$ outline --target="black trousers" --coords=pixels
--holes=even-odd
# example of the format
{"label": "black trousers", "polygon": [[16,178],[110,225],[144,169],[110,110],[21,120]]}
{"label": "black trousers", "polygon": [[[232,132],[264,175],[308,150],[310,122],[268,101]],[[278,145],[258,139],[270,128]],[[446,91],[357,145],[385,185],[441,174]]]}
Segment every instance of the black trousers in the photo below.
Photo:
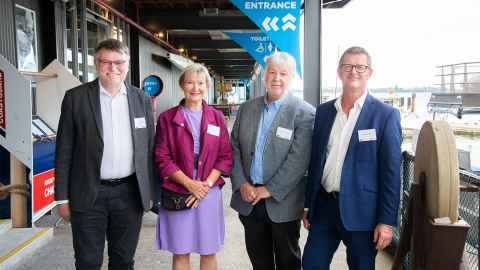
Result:
{"label": "black trousers", "polygon": [[266,210],[264,200],[262,200],[255,205],[253,210],[249,216],[239,216],[245,230],[245,237],[247,252],[254,270],[301,270],[301,253],[299,245],[300,229],[300,220],[290,221],[292,222],[276,223],[271,221]]}
{"label": "black trousers", "polygon": [[100,270],[103,262],[103,257],[105,242],[106,239],[108,243],[108,254],[109,258],[108,269],[113,270],[134,269],[134,255],[138,243],[143,214],[143,210],[136,180],[115,186],[108,186],[100,185],[99,192],[93,207],[87,211],[72,211],[71,216],[71,222],[73,238],[73,245],[75,253],[75,264],[77,270]]}

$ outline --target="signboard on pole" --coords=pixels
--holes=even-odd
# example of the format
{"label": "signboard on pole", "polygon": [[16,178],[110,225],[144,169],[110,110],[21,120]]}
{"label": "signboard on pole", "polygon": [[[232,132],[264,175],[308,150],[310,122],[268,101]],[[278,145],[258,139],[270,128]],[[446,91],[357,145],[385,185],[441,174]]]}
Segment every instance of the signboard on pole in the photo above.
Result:
{"label": "signboard on pole", "polygon": [[[55,206],[54,193],[54,163],[55,141],[55,131],[59,117],[61,104],[65,91],[81,83],[62,65],[58,61],[54,61],[41,72],[41,79],[37,80],[37,73],[22,74],[0,54],[0,129],[4,130],[0,140],[0,145],[30,170],[30,174],[26,180],[31,196],[28,202],[32,204],[31,223],[36,221]],[[36,81],[36,94],[32,96],[31,80]],[[36,114],[32,115],[32,107],[36,107]]]}
{"label": "signboard on pole", "polygon": [[144,79],[143,84],[143,89],[147,94],[148,96],[153,97],[151,98],[156,97],[162,93],[163,89],[163,82],[159,76],[155,75],[149,75]]}
{"label": "signboard on pole", "polygon": [[32,169],[32,153],[33,149],[31,141],[32,135],[31,131],[32,111],[32,98],[30,81],[23,76],[18,71],[7,59],[0,55],[0,81],[0,120],[0,134],[0,145],[13,155],[28,168]]}
{"label": "signboard on pole", "polygon": [[143,89],[151,99],[152,107],[154,114],[155,116],[156,114],[157,108],[157,104],[156,99],[162,92],[164,87],[163,80],[158,76],[153,74],[148,76],[144,79],[142,86]]}
{"label": "signboard on pole", "polygon": [[296,60],[297,64],[297,71],[300,76],[302,76],[299,42],[300,32],[300,16],[301,0],[230,0],[233,4],[252,20],[265,34],[269,36],[275,45],[282,51],[290,53]]}
{"label": "signboard on pole", "polygon": [[1,69],[0,71],[0,136],[2,136],[5,138],[6,123],[5,106],[5,90],[4,77],[4,73]]}
{"label": "signboard on pole", "polygon": [[55,130],[57,129],[61,108],[61,104],[66,91],[81,84],[79,80],[75,77],[58,61],[54,60],[45,68],[40,72],[46,75],[55,75],[48,78],[43,78],[37,81],[37,89],[35,99],[36,115],[32,117],[31,125],[32,129],[31,133],[33,148],[32,193],[32,222],[36,221],[48,212],[56,205],[54,192],[55,178],[55,170],[54,166],[56,137]]}
{"label": "signboard on pole", "polygon": [[269,36],[262,32],[256,33],[243,33],[227,32],[223,32],[228,36],[235,42],[247,51],[260,65],[265,66],[265,57],[269,55],[275,51],[276,47]]}
{"label": "signboard on pole", "polygon": [[54,174],[54,169],[49,170],[33,176],[33,211],[34,215],[38,216],[42,216],[44,213],[39,214],[38,212],[41,210],[46,210],[45,212],[50,210],[54,206],[53,203],[55,202],[54,191],[54,185],[55,181]]}

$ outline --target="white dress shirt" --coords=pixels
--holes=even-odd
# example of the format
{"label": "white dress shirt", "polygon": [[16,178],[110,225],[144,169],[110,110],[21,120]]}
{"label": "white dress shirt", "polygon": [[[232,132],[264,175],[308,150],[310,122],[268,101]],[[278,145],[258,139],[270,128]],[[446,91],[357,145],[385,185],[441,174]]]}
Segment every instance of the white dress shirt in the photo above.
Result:
{"label": "white dress shirt", "polygon": [[112,97],[99,82],[100,92],[100,100],[103,129],[103,137],[104,147],[101,164],[100,179],[113,179],[126,177],[134,173],[133,146],[131,126],[126,87],[123,83],[118,94]]}
{"label": "white dress shirt", "polygon": [[[122,178],[130,175],[134,173],[133,148],[129,111],[127,96],[126,86],[122,83],[120,91],[116,96],[111,96],[99,82],[100,94],[100,103],[102,119],[104,148],[101,165],[100,179],[109,179]],[[56,204],[64,204],[69,203],[69,200],[59,200]]]}
{"label": "white dress shirt", "polygon": [[365,101],[367,93],[366,91],[361,97],[356,100],[348,115],[344,112],[343,112],[341,104],[342,96],[336,100],[335,105],[337,112],[330,135],[327,147],[327,157],[322,179],[322,184],[327,192],[339,192],[343,165],[353,131]]}

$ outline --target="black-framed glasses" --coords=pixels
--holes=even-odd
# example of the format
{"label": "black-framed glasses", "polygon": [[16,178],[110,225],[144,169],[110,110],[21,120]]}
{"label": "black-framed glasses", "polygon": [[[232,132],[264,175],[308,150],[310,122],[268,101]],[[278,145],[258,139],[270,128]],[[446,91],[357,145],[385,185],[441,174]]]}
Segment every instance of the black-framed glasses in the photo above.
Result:
{"label": "black-framed glasses", "polygon": [[365,65],[361,65],[343,64],[341,66],[341,70],[345,72],[351,72],[355,67],[356,72],[359,73],[363,73],[369,69],[369,66]]}

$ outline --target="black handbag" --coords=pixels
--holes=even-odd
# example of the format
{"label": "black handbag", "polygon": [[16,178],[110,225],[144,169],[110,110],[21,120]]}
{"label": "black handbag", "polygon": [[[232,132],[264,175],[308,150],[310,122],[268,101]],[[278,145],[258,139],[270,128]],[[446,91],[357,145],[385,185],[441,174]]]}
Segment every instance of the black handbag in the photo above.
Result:
{"label": "black handbag", "polygon": [[161,194],[161,205],[163,209],[170,211],[176,211],[190,209],[190,208],[191,207],[187,206],[186,201],[190,195],[191,194],[185,194],[172,191],[168,189],[162,187]]}

